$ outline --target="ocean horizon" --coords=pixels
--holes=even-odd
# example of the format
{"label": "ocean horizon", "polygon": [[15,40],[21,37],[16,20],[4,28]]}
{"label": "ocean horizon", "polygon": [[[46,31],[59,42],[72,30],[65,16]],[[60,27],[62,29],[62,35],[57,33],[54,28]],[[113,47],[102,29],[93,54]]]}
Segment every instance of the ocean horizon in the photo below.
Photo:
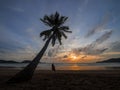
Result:
{"label": "ocean horizon", "polygon": [[[117,70],[115,69],[120,70],[120,63],[54,63],[54,64],[56,68],[56,70]],[[0,63],[0,67],[4,67],[15,68],[19,69],[23,68],[29,64],[30,63]],[[51,70],[51,64],[53,63],[39,63],[37,67],[37,70]]]}

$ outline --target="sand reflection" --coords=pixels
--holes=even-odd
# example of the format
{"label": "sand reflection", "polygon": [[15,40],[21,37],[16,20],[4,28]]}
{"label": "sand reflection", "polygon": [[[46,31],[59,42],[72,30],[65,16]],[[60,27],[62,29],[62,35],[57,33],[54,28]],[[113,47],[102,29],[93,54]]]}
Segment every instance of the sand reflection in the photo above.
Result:
{"label": "sand reflection", "polygon": [[107,68],[106,67],[96,66],[82,66],[75,64],[68,66],[60,66],[56,69],[61,70],[106,70]]}

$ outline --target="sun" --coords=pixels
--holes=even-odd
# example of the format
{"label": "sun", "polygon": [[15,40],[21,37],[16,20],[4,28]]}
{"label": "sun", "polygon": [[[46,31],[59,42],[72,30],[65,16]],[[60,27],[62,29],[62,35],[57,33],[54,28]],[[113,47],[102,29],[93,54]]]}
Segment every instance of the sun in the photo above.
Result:
{"label": "sun", "polygon": [[77,60],[77,56],[73,55],[71,55],[71,61],[76,61]]}
{"label": "sun", "polygon": [[68,61],[73,62],[78,62],[79,58],[79,56],[73,53],[69,53],[67,59]]}
{"label": "sun", "polygon": [[77,59],[77,57],[76,56],[72,56],[72,59]]}

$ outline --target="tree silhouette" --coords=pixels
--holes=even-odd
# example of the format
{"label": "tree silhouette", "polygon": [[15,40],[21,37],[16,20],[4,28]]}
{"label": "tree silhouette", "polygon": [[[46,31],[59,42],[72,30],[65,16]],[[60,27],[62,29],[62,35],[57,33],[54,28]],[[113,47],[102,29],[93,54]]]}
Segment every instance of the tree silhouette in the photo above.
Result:
{"label": "tree silhouette", "polygon": [[66,40],[67,38],[67,37],[65,33],[72,33],[72,31],[69,31],[69,27],[67,26],[65,26],[63,25],[68,18],[69,17],[63,16],[61,16],[58,12],[54,13],[56,14],[46,15],[42,18],[40,19],[45,25],[50,27],[50,29],[48,30],[43,31],[40,33],[40,37],[44,37],[43,41],[47,41],[46,42],[42,49],[41,50],[36,56],[30,64],[26,66],[23,70],[19,72],[13,77],[6,82],[9,83],[14,83],[25,82],[31,80],[32,77],[36,67],[37,67],[37,66],[39,62],[46,50],[50,42],[51,42],[52,46],[54,46],[57,39],[60,45],[62,45],[62,42],[61,41],[63,36]]}

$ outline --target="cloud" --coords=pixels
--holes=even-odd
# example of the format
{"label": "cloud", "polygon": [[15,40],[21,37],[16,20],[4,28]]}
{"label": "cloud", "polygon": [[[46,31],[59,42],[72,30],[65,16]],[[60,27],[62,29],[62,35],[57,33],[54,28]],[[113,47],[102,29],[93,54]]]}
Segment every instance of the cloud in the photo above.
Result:
{"label": "cloud", "polygon": [[28,39],[22,35],[16,33],[11,31],[6,27],[5,26],[1,26],[0,29],[0,35],[1,33],[0,38],[0,59],[11,59],[15,60],[26,59],[33,59],[33,56],[35,56],[37,49],[31,42],[29,38]]}
{"label": "cloud", "polygon": [[83,59],[87,57],[87,55],[86,55],[80,58],[82,58]]}
{"label": "cloud", "polygon": [[109,38],[110,38],[111,34],[112,34],[112,30],[110,31],[106,31],[102,36],[97,39],[91,44],[87,47],[93,48],[98,45],[101,44]]}
{"label": "cloud", "polygon": [[49,49],[47,55],[49,56],[47,57],[52,57],[56,56],[60,53],[65,52],[63,51],[64,47],[59,45],[57,45]]}
{"label": "cloud", "polygon": [[10,9],[17,12],[24,12],[24,9],[17,7],[7,7]]}
{"label": "cloud", "polygon": [[48,56],[51,57],[54,55],[54,50],[52,49],[48,51]]}
{"label": "cloud", "polygon": [[11,49],[12,48],[0,48],[0,57],[1,55],[0,59],[6,59],[11,60],[9,59],[14,60],[20,60],[29,59],[30,60],[34,58],[36,54],[35,50],[34,49],[34,48],[29,45],[26,46],[18,48],[15,48],[15,47]]}
{"label": "cloud", "polygon": [[101,54],[107,50],[109,49],[107,48],[89,48],[85,49],[87,48],[85,47],[81,48],[76,48],[76,50],[72,49],[74,50],[71,51],[77,55],[86,55],[82,57],[83,58],[87,57],[87,55],[97,55]]}
{"label": "cloud", "polygon": [[1,42],[0,47],[4,48],[2,47],[7,48],[20,48],[24,45],[28,45],[26,44],[30,45],[29,44],[26,40],[26,38],[22,35],[18,33],[16,33],[12,31],[4,26],[0,26],[0,35],[1,33],[0,38],[0,44]]}
{"label": "cloud", "polygon": [[110,43],[108,47],[110,48],[109,51],[116,52],[120,52],[120,41],[117,41]]}
{"label": "cloud", "polygon": [[93,35],[98,32],[107,30],[105,29],[105,25],[107,25],[109,20],[109,16],[110,18],[109,14],[106,14],[103,18],[103,20],[98,24],[94,27],[92,27],[94,28],[90,30],[85,37],[87,38]]}
{"label": "cloud", "polygon": [[110,38],[110,37],[112,33],[112,31],[106,31],[108,32],[104,32],[106,33],[104,34],[100,37],[98,38],[90,44],[88,44],[88,45],[84,47],[76,48],[72,49],[72,52],[78,55],[80,54],[91,55],[98,55],[106,51],[107,50],[109,49],[107,47],[99,48],[97,47],[100,45],[104,42],[109,38]]}
{"label": "cloud", "polygon": [[33,26],[26,29],[25,32],[28,39],[31,40],[32,44],[35,44],[33,45],[37,48],[40,48],[41,45],[41,49],[44,44],[43,40],[39,37],[39,32],[37,28],[35,28],[34,24]]}
{"label": "cloud", "polygon": [[89,2],[89,0],[84,0],[81,5],[80,4],[78,11],[79,9],[79,13],[80,12],[84,11],[87,6]]}
{"label": "cloud", "polygon": [[63,58],[67,58],[69,56],[65,55],[64,54]]}

